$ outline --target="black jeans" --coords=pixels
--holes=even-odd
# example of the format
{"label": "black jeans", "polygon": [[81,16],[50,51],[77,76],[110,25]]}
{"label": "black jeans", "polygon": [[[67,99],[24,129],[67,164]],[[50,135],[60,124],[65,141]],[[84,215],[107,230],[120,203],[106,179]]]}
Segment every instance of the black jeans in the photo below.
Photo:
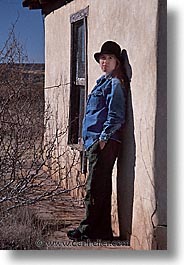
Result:
{"label": "black jeans", "polygon": [[80,232],[86,235],[91,238],[102,239],[111,239],[113,235],[111,225],[111,205],[112,183],[112,173],[113,167],[119,152],[120,143],[114,140],[109,140],[106,144],[102,151],[99,146],[99,142],[95,142],[92,146],[87,153],[89,164],[89,172],[86,187],[85,205],[86,207],[86,216],[84,220],[80,224],[79,228]]}

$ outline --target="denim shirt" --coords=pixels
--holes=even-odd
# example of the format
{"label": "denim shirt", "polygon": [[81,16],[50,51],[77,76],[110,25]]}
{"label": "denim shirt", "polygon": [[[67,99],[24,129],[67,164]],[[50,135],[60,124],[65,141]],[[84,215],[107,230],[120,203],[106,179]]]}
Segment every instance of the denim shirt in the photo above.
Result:
{"label": "denim shirt", "polygon": [[98,79],[95,86],[89,95],[86,106],[86,112],[83,121],[83,127],[82,132],[84,148],[87,150],[92,144],[98,140],[101,140],[107,142],[110,138],[121,142],[121,135],[120,130],[125,122],[125,114],[126,94],[125,89],[122,85],[119,79],[115,78],[110,75],[106,76],[104,75]]}

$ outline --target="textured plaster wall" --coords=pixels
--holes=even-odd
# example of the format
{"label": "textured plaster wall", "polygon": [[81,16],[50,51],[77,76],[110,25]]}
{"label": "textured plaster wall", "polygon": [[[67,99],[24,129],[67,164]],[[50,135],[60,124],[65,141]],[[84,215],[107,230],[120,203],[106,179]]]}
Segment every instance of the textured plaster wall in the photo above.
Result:
{"label": "textured plaster wall", "polygon": [[[153,222],[159,223],[158,219],[163,217],[162,223],[166,223],[165,209],[166,197],[159,207],[164,211],[158,215],[155,211],[157,200],[156,186],[162,185],[164,187],[166,180],[162,180],[161,176],[155,180],[155,148],[156,124],[159,128],[158,117],[163,107],[159,98],[158,87],[158,54],[157,45],[159,45],[158,38],[158,0],[110,0],[106,1],[92,0],[76,0],[59,9],[58,9],[46,16],[45,20],[46,50],[46,81],[45,85],[47,89],[45,90],[46,100],[50,103],[53,113],[53,117],[58,116],[53,121],[50,130],[52,130],[57,122],[61,128],[68,123],[70,76],[70,15],[88,6],[89,4],[88,29],[88,58],[89,92],[93,88],[95,81],[101,74],[99,67],[93,58],[94,52],[99,51],[102,43],[108,40],[114,40],[127,50],[133,73],[131,85],[131,91],[128,96],[127,126],[124,132],[124,137],[119,160],[114,171],[113,188],[113,203],[116,196],[116,182],[118,185],[118,207],[120,234],[123,239],[131,239],[131,244],[134,249],[151,249],[156,247],[153,243],[155,237],[154,232]],[[115,234],[119,233],[116,207],[113,207],[113,222]],[[158,164],[158,158],[157,163],[158,172],[165,172],[165,159],[162,165]],[[159,133],[156,137],[162,145],[163,134]],[[66,147],[66,136],[59,148],[61,149]],[[162,99],[165,100],[165,94],[162,92]],[[157,155],[161,154],[158,147]],[[164,90],[164,83],[162,83],[162,90]],[[74,172],[78,174],[77,167]],[[158,101],[160,105],[158,113]],[[48,88],[59,85],[59,87]],[[165,187],[162,191],[166,192]]]}

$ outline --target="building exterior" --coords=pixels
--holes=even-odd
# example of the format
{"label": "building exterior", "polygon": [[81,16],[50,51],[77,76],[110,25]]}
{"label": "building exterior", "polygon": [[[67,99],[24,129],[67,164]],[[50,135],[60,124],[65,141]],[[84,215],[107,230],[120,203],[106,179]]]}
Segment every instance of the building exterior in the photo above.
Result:
{"label": "building exterior", "polygon": [[[75,157],[84,162],[81,146],[81,123],[84,113],[85,104],[87,95],[93,87],[97,78],[102,74],[93,57],[94,52],[99,51],[102,44],[108,40],[116,41],[123,48],[127,50],[133,74],[131,84],[131,90],[128,97],[127,124],[125,129],[121,151],[114,173],[113,184],[113,202],[117,200],[117,206],[113,205],[112,218],[115,234],[120,234],[122,239],[130,239],[131,246],[136,250],[167,249],[167,211],[166,144],[166,8],[166,1],[156,0],[137,0],[133,1],[127,0],[110,0],[106,1],[92,0],[62,0],[58,1],[38,0],[23,0],[23,6],[31,9],[40,8],[45,17],[45,99],[50,105],[53,117],[47,132],[48,138],[52,136],[56,127],[62,131],[67,128],[67,133],[58,144],[57,152],[61,153],[66,149],[75,151]],[[78,162],[75,166],[68,179],[63,182],[65,186],[71,187],[80,181],[83,175]],[[59,161],[59,164],[66,163],[71,164],[71,153],[65,160]],[[74,190],[72,195],[82,197],[82,192]]]}

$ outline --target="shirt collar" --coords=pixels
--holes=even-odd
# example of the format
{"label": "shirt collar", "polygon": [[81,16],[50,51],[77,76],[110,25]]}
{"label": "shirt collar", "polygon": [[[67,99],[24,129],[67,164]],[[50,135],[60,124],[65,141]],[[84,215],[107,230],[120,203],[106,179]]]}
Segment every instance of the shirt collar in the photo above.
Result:
{"label": "shirt collar", "polygon": [[108,79],[112,79],[112,73],[110,73],[104,76],[106,77],[104,78]]}
{"label": "shirt collar", "polygon": [[97,82],[98,85],[102,80],[106,79],[107,80],[112,79],[112,73],[110,73],[106,75],[102,75],[99,79],[98,78],[96,82]]}

